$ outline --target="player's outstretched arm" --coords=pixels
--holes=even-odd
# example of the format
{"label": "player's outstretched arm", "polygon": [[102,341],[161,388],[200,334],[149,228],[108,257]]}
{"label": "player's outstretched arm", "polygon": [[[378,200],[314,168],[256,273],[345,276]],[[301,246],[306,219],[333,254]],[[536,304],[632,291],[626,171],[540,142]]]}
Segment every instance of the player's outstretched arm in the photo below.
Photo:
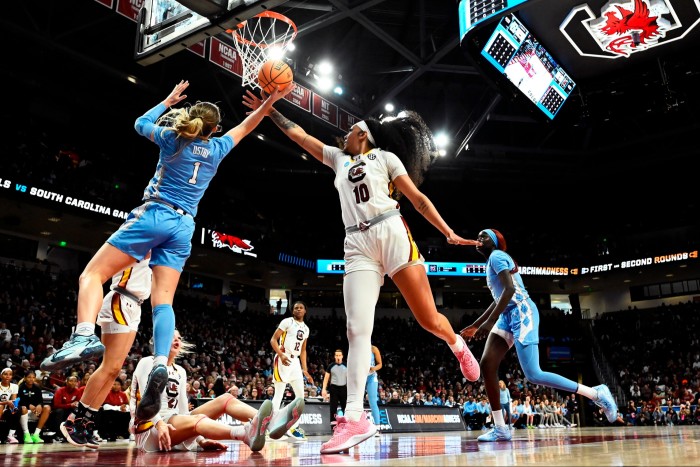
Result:
{"label": "player's outstretched arm", "polygon": [[[305,130],[295,123],[283,116],[280,112],[271,107],[266,113],[272,120],[292,141],[296,142],[299,146],[321,162],[323,161],[323,148],[324,144],[316,138],[308,134]],[[243,97],[243,104],[253,110],[253,112],[260,108],[264,101],[248,90]],[[260,93],[264,97],[265,93]]]}

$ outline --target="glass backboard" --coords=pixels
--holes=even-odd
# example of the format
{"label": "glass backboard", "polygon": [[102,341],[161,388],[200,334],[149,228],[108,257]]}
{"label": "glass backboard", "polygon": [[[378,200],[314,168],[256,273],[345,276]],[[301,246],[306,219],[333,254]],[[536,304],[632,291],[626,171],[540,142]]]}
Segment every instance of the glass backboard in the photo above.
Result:
{"label": "glass backboard", "polygon": [[189,47],[207,38],[221,34],[249,18],[286,2],[287,0],[144,0],[137,21],[137,31],[135,49],[135,60],[142,65],[154,63]]}

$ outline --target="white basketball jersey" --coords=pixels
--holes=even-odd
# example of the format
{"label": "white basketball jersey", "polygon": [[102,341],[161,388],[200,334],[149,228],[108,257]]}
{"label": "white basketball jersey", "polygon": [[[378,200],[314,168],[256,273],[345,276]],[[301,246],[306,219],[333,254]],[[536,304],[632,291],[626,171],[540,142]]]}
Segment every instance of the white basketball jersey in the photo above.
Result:
{"label": "white basketball jersey", "polygon": [[18,385],[14,383],[10,383],[8,388],[1,383],[0,384],[0,401],[10,401],[13,394],[18,394]]}
{"label": "white basketball jersey", "polygon": [[400,158],[393,153],[376,148],[357,156],[349,156],[340,149],[332,146],[324,146],[323,153],[323,163],[333,169],[336,174],[334,185],[338,191],[341,203],[342,217],[345,227],[356,226],[361,222],[367,221],[381,214],[394,209],[398,209],[398,202],[390,197],[390,183],[399,176],[408,174]]}
{"label": "white basketball jersey", "polygon": [[125,289],[133,295],[142,300],[146,300],[150,296],[152,276],[149,264],[149,259],[145,259],[114,275],[111,282],[110,290],[117,288]]}
{"label": "white basketball jersey", "polygon": [[293,317],[289,317],[282,320],[278,328],[284,331],[280,338],[279,344],[284,353],[290,356],[299,357],[304,341],[309,337],[310,333],[308,326],[303,322],[298,322]]}

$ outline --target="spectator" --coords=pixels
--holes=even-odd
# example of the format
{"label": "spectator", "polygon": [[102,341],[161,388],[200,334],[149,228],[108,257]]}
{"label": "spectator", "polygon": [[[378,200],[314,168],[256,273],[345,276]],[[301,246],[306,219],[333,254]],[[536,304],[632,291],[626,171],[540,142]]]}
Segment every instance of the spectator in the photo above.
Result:
{"label": "spectator", "polygon": [[101,437],[110,441],[116,441],[117,438],[129,439],[129,424],[130,420],[129,399],[126,392],[122,390],[122,385],[119,380],[115,380],[110,391],[107,395],[100,411],[100,419],[97,424],[101,428],[97,431],[101,432]]}
{"label": "spectator", "polygon": [[[36,376],[34,372],[30,372],[25,377],[23,382],[19,385],[18,394],[21,412],[20,419],[20,423],[24,432],[24,444],[45,443],[41,436],[41,432],[49,418],[51,411],[50,405],[45,405],[43,401],[42,387],[36,383]],[[29,421],[37,423],[34,433],[30,433],[29,426]]]}
{"label": "spectator", "polygon": [[571,393],[569,397],[566,402],[567,414],[568,418],[572,425],[576,425],[581,426],[578,401],[576,393]]}
{"label": "spectator", "polygon": [[2,406],[2,416],[0,420],[0,437],[4,438],[6,436],[7,442],[11,444],[17,444],[18,440],[15,436],[16,430],[20,417],[20,412],[14,401],[18,398],[18,385],[12,382],[13,376],[13,372],[11,368],[4,368],[0,374],[0,406]]}
{"label": "spectator", "polygon": [[58,388],[54,394],[53,403],[53,408],[54,416],[52,430],[58,433],[60,430],[60,424],[65,421],[70,414],[72,409],[77,408],[79,403],[80,397],[79,391],[77,387],[78,383],[78,379],[76,375],[71,375],[66,380],[65,386]]}

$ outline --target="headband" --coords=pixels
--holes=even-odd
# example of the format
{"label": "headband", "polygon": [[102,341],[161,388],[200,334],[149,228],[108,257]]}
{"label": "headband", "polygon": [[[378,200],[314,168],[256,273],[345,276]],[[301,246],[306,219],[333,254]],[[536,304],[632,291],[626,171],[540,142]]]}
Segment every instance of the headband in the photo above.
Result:
{"label": "headband", "polygon": [[356,123],[355,126],[359,127],[359,128],[367,134],[367,138],[370,142],[372,145],[376,147],[376,144],[374,138],[369,129],[368,126],[364,120],[363,120]]}
{"label": "headband", "polygon": [[12,372],[12,368],[8,367],[4,368],[1,372],[0,370],[0,375],[4,374],[7,371]]}
{"label": "headband", "polygon": [[484,232],[487,233],[492,240],[496,248],[498,248],[498,240],[496,235],[492,229],[485,229]]}

